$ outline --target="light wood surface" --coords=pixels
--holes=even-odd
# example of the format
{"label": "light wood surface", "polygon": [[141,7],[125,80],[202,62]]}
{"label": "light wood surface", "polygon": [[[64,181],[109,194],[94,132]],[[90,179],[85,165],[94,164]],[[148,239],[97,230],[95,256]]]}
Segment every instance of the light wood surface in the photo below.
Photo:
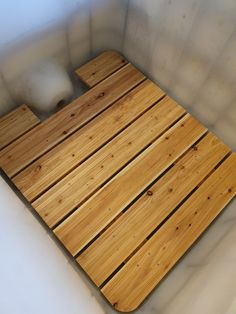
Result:
{"label": "light wood surface", "polygon": [[164,96],[164,92],[149,80],[146,80],[130,92],[93,120],[87,125],[78,131],[44,155],[14,178],[13,182],[29,201],[33,200],[41,193],[51,186],[66,174],[72,170],[90,155],[144,112],[162,97]]}
{"label": "light wood surface", "polygon": [[[82,67],[79,74],[92,87],[89,91],[57,113],[11,143],[0,152],[0,165],[58,238],[98,287],[115,309],[125,312],[135,310],[173,267],[225,206],[236,195],[236,155],[223,143],[153,83],[115,52],[106,52]],[[7,134],[2,131],[0,122],[0,143],[4,141]],[[25,125],[29,122],[21,115],[20,119]],[[10,120],[15,122],[13,112]],[[20,132],[16,127],[15,134]]]}
{"label": "light wood surface", "polygon": [[91,88],[104,79],[125,65],[127,62],[123,56],[118,53],[114,51],[106,51],[79,68],[79,69],[75,71],[76,75],[87,85]]}
{"label": "light wood surface", "polygon": [[24,105],[22,105],[8,114],[1,118],[0,119],[0,150],[7,146],[8,145],[28,131],[40,123],[40,121],[36,116],[29,108],[28,106]]}
{"label": "light wood surface", "polygon": [[143,149],[180,117],[185,112],[183,108],[177,105],[174,101],[169,98],[165,98],[142,116],[129,127],[109,143],[101,149],[93,156],[82,165],[78,167],[71,173],[41,197],[34,202],[33,206],[51,228],[73,209],[76,205],[80,204],[95,191],[110,177]]}
{"label": "light wood surface", "polygon": [[187,250],[222,210],[225,205],[235,196],[236,190],[236,155],[233,153],[200,187],[177,211],[155,234],[127,263],[104,287],[101,291],[115,308],[123,312],[128,312],[134,310],[145,298],[164,276]]}
{"label": "light wood surface", "polygon": [[192,149],[169,170],[166,175],[159,180],[132,206],[96,241],[78,257],[78,262],[89,275],[92,280],[99,286],[110,276],[149,235],[171,212],[214,168],[221,159],[230,151],[228,147],[211,134],[208,134],[199,144]]}
{"label": "light wood surface", "polygon": [[80,127],[106,108],[119,98],[129,91],[144,79],[144,75],[133,67],[132,65],[128,64],[111,76],[83,95],[39,125],[15,142],[14,145],[10,145],[0,153],[0,163],[3,169],[8,176],[11,177],[30,163],[39,157]]}
{"label": "light wood surface", "polygon": [[190,116],[186,115],[168,131],[155,142],[137,158],[93,196],[58,227],[55,229],[55,233],[61,241],[74,256],[77,253],[90,241],[132,201],[146,187],[159,175],[163,172],[200,137],[206,132],[206,128]]}

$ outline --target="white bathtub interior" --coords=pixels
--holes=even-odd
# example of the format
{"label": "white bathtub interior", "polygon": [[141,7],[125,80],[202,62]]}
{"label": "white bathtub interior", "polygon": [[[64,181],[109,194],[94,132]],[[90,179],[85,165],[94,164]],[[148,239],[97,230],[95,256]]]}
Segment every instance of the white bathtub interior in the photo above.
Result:
{"label": "white bathtub interior", "polygon": [[[80,0],[34,0],[36,1],[23,0],[16,2],[0,2],[0,116],[20,104],[18,96],[18,83],[25,72],[38,62],[46,58],[52,58],[61,65],[71,74],[74,69],[100,52],[109,49],[118,50],[205,124],[232,148],[236,150],[236,89],[236,2],[232,0],[176,0],[92,0],[88,1]],[[1,251],[0,274],[0,313],[8,314],[55,313],[110,313],[114,312],[80,270],[54,241],[44,227],[1,178],[0,185],[0,245]],[[236,201],[233,201],[190,251],[164,280],[139,309],[136,313],[185,314],[236,314]]]}

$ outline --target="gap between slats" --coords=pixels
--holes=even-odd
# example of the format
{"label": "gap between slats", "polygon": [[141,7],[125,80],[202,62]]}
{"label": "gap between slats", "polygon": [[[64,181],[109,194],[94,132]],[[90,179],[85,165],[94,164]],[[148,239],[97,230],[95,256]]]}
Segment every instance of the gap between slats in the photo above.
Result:
{"label": "gap between slats", "polygon": [[[187,251],[216,218],[227,204],[232,200],[236,192],[235,168],[236,164],[236,154],[230,153],[212,173],[182,205],[157,232],[154,233],[140,250],[125,264],[125,268],[120,270],[101,290],[110,303],[121,311],[131,311],[137,308],[151,292],[168,272],[173,268],[176,263]],[[131,282],[126,284],[128,277]],[[147,277],[142,280],[144,273]],[[135,285],[135,279],[137,279],[137,285]]]}
{"label": "gap between slats", "polygon": [[[30,166],[40,158],[47,153],[57,146],[63,142],[75,133],[80,130],[85,126],[88,124],[101,114],[112,106],[115,102],[119,101],[119,100],[130,92],[146,80],[146,78],[144,78],[144,79],[131,88],[130,90],[123,94],[114,101],[108,106],[102,110],[98,112],[98,113],[87,120],[79,127],[68,135],[69,136],[65,136],[62,140],[58,141],[58,142],[36,158],[34,159],[19,171],[14,174],[11,178],[12,179],[13,179],[23,171]],[[96,86],[100,84],[99,82]],[[103,82],[102,80],[101,84]]]}
{"label": "gap between slats", "polygon": [[27,130],[21,134],[13,140],[11,141],[0,149],[0,154],[1,152],[1,151],[5,149],[10,145],[15,144],[13,143],[19,140],[20,140],[21,137],[24,136],[31,131],[41,123],[40,119],[38,122],[39,123],[37,123]]}
{"label": "gap between slats", "polygon": [[[121,93],[121,94],[111,101],[108,101],[108,104],[102,109],[97,110],[97,113],[91,115],[84,118],[84,121],[79,122],[79,126],[74,126],[71,131],[67,133],[63,132],[63,136],[59,139],[51,141],[54,144],[47,145],[49,146],[41,151],[43,152],[38,152],[35,156],[30,158],[30,161],[23,161],[24,165],[19,165],[14,168],[20,168],[19,170],[5,169],[9,163],[9,162],[5,165],[3,165],[4,172],[7,173],[10,178],[13,178],[46,153],[55,147],[77,131],[86,125],[101,113],[110,107],[117,101],[137,86],[143,82],[146,78],[141,72],[135,69],[132,65],[128,63],[123,67],[110,76],[83,95],[75,100],[67,106],[42,123],[46,128],[45,124],[52,118],[56,119],[59,114],[61,117],[64,111],[66,116],[70,111],[72,112],[77,109],[72,106],[73,102],[75,107],[75,102],[80,101],[81,97],[85,98],[88,93],[88,97],[92,97],[93,91],[105,82],[110,80],[115,75],[117,76],[120,71],[126,71],[126,68],[130,66],[130,71],[136,71],[136,82],[131,84],[131,86],[126,91]],[[10,151],[9,149],[15,149],[10,147],[5,151],[4,151],[4,157],[5,156],[3,160],[7,160],[7,155],[9,155]],[[22,143],[22,136],[21,140],[17,145]],[[107,90],[107,85],[103,87]],[[121,79],[116,77],[116,80]],[[122,73],[122,75],[128,75]],[[2,159],[3,155],[0,155]]]}
{"label": "gap between slats", "polygon": [[153,180],[140,194],[136,197],[122,210],[120,214],[115,217],[106,227],[102,229],[98,235],[94,238],[81,250],[73,257],[77,258],[92,244],[109,228],[113,225],[113,223],[119,219],[126,211],[128,211],[131,206],[136,203],[138,199],[139,199],[156,183],[163,177],[164,177],[167,172],[178,162],[195,146],[208,134],[208,131],[206,131],[206,133],[201,136],[193,145],[178,158],[162,173]]}
{"label": "gap between slats", "polygon": [[[199,188],[207,179],[210,175],[214,173],[220,166],[232,153],[233,152],[230,152],[220,160],[214,169],[210,171],[202,181],[195,187],[192,190],[164,219],[157,225],[153,231],[151,231],[144,241],[142,241],[128,257],[114,270],[111,274],[99,287],[99,289],[101,289],[118,273],[133,256],[142,248],[144,244],[148,242],[157,232],[174,214]],[[129,210],[130,206],[121,214],[123,215],[125,211]],[[147,188],[142,194],[142,195],[149,190]],[[154,183],[148,188],[150,189],[152,185],[156,183],[157,181],[156,179]],[[82,251],[81,251],[76,258],[78,258],[81,253],[82,255]],[[105,229],[103,232],[107,231]]]}
{"label": "gap between slats", "polygon": [[[75,70],[75,75],[85,84],[90,88],[91,88],[95,86],[116,72],[128,63],[129,63],[127,59],[122,55],[118,53],[115,51],[105,51],[93,59],[81,66],[79,69]],[[101,69],[104,65],[105,66],[105,70],[106,74],[105,74],[98,80],[95,79],[95,83],[89,81],[93,81],[93,79],[87,78],[86,72],[90,72],[90,76],[96,75],[98,71],[99,72],[104,71]],[[112,65],[112,69],[109,70],[107,67],[107,63],[113,64]],[[115,62],[109,59],[113,59],[117,60]],[[119,63],[116,66],[116,62]],[[92,70],[90,69],[92,66]]]}
{"label": "gap between slats", "polygon": [[[5,143],[2,147],[0,142],[0,152],[6,148],[7,146],[11,145],[16,141],[29,132],[41,122],[40,120],[29,107],[25,105],[20,106],[9,113],[0,118],[0,134],[4,137],[6,134],[8,138],[7,142],[5,137]],[[13,129],[14,129],[15,127],[18,132],[16,135],[14,132],[9,134],[8,130]],[[23,124],[26,119],[26,125],[23,125]]]}
{"label": "gap between slats", "polygon": [[[137,167],[141,167],[148,161],[147,167],[148,171],[147,178],[148,182],[144,182],[144,177],[137,185],[136,190],[131,190],[123,200],[123,196],[120,201],[120,205],[117,204],[106,189],[102,188],[103,194],[99,195],[98,200],[94,197],[92,197],[92,203],[95,200],[96,207],[90,207],[93,205],[87,202],[78,210],[75,215],[75,211],[67,220],[67,222],[59,226],[55,232],[59,238],[63,242],[65,238],[67,248],[75,255],[103,229],[137,196],[142,192],[144,188],[150,184],[157,177],[163,172],[177,159],[197,141],[207,130],[188,114],[174,126],[168,134],[168,136],[164,134],[155,144],[148,148],[146,152],[138,157],[132,165],[132,166],[117,175],[117,180],[113,179],[108,186],[108,190],[113,188],[113,194],[115,191],[113,185],[121,184],[125,180],[129,180],[137,171]],[[82,237],[73,238],[76,234],[78,227],[83,228],[80,225],[82,220],[82,224],[86,224],[86,221],[93,213],[98,206],[105,201],[103,193],[108,193],[107,196],[112,203],[111,207],[114,207],[111,213],[109,208],[106,210],[101,207],[100,216],[100,227],[98,224],[98,220],[91,226],[90,230],[86,229]],[[161,149],[165,151],[171,142],[167,142],[170,133],[173,143],[177,140],[179,145],[174,158],[170,153],[165,156],[166,160],[156,164],[157,174],[154,174],[151,170],[149,162],[155,163],[153,157],[160,145]],[[183,129],[184,123],[185,120],[187,123],[188,133],[193,127],[193,132],[187,139],[183,138],[181,143],[178,138],[187,129]],[[174,152],[172,147],[168,152]],[[79,216],[84,216],[86,216],[86,220]],[[168,159],[172,158],[172,162]],[[89,214],[88,216],[87,210],[89,210]],[[110,212],[108,216],[107,210]],[[70,225],[72,222],[73,228]],[[76,233],[73,235],[70,233]]]}
{"label": "gap between slats", "polygon": [[127,160],[127,162],[115,172],[110,176],[101,184],[90,194],[80,202],[67,214],[51,228],[54,230],[55,229],[64,221],[70,216],[81,206],[90,198],[104,186],[110,181],[119,173],[124,169],[133,161],[140,155],[157,140],[162,136],[177,123],[186,115],[186,112],[185,112],[172,123],[167,127],[157,136],[142,149],[136,154],[131,158]]}
{"label": "gap between slats", "polygon": [[[115,132],[114,134],[95,149],[90,152],[83,158],[71,168],[68,167],[68,170],[61,174],[58,173],[58,178],[55,180],[39,193],[34,197],[28,200],[32,203],[42,196],[42,195],[48,191],[59,182],[62,180],[71,173],[77,168],[79,167],[86,161],[104,147],[125,130],[127,129],[135,122],[149,111],[155,106],[159,104],[165,97],[164,93],[158,100],[152,103],[150,101],[151,105],[147,105],[147,108],[140,112],[137,116],[132,119],[122,127]],[[128,93],[124,98],[125,97],[131,93]],[[13,180],[17,177],[14,177],[13,179]],[[133,91],[136,89],[132,90]]]}

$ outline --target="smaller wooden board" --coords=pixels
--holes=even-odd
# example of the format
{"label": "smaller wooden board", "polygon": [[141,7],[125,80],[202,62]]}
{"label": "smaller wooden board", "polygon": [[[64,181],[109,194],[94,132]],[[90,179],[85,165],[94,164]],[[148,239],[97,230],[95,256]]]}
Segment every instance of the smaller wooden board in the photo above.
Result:
{"label": "smaller wooden board", "polygon": [[78,69],[74,73],[87,85],[91,88],[125,65],[128,63],[126,59],[121,55],[118,53],[114,51],[106,51],[82,66]]}
{"label": "smaller wooden board", "polygon": [[24,105],[21,105],[21,106],[11,112],[0,119],[0,150],[2,149],[17,139],[35,126],[40,123],[40,121],[34,113],[30,110],[28,106]]}

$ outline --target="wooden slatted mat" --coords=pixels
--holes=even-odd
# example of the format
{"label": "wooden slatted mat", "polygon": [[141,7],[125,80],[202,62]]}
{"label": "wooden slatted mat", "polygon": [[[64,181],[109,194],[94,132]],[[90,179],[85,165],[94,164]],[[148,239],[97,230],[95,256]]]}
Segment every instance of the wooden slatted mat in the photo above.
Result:
{"label": "wooden slatted mat", "polygon": [[236,154],[192,116],[116,52],[105,52],[76,71],[77,75],[89,86],[90,90],[66,107],[3,149],[0,154],[0,165],[15,185],[79,264],[116,310],[127,312],[136,309],[182,256],[236,194]]}

